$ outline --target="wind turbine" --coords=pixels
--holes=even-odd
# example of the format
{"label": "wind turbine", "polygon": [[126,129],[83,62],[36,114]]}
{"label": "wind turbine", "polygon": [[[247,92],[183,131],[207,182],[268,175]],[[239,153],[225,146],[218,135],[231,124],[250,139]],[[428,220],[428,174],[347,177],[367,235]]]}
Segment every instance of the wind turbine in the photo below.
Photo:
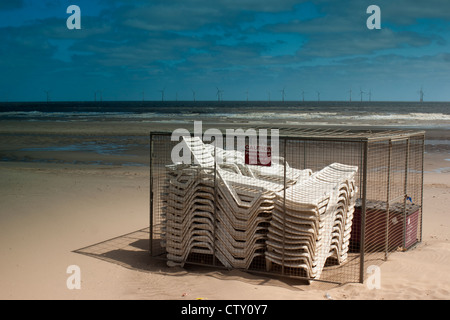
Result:
{"label": "wind turbine", "polygon": [[268,100],[270,103],[271,99],[271,95],[270,91],[267,91],[268,96]]}
{"label": "wind turbine", "polygon": [[368,94],[369,96],[369,102],[371,102],[372,94],[371,89]]}
{"label": "wind turbine", "polygon": [[159,90],[159,91],[161,94],[162,100],[160,101],[164,102],[165,92],[165,87],[163,90]]}
{"label": "wind turbine", "polygon": [[193,94],[193,100],[195,103],[196,99],[196,93],[192,88],[191,90]]}
{"label": "wind turbine", "polygon": [[145,91],[142,91],[142,100],[144,103],[145,99]]}
{"label": "wind turbine", "polygon": [[249,97],[249,90],[247,89],[245,93],[246,93],[246,100],[248,103]]}
{"label": "wind turbine", "polygon": [[350,96],[349,101],[352,102],[352,89],[350,89],[349,92]]}
{"label": "wind turbine", "polygon": [[362,91],[361,87],[360,89],[361,103],[363,100],[363,94],[366,92]]}
{"label": "wind turbine", "polygon": [[420,102],[423,102],[424,100],[424,93],[423,88],[422,86],[419,92],[420,98]]}
{"label": "wind turbine", "polygon": [[221,90],[217,87],[216,86],[217,91],[217,95],[219,103],[221,101],[222,101],[223,96],[222,96],[223,94],[223,90]]}
{"label": "wind turbine", "polygon": [[321,93],[318,91],[317,90],[318,102],[320,102],[320,97]]}
{"label": "wind turbine", "polygon": [[284,88],[281,90],[280,91],[282,94],[282,102],[286,101],[285,100],[285,94],[286,96],[285,92],[285,88]]}
{"label": "wind turbine", "polygon": [[302,100],[304,103],[305,99],[305,91],[302,91]]}

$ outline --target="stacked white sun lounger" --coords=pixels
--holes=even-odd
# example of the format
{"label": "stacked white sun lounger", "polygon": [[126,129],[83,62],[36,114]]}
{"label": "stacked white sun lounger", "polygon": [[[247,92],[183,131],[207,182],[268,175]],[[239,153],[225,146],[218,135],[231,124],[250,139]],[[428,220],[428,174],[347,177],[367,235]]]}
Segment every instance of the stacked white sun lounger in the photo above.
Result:
{"label": "stacked white sun lounger", "polygon": [[293,186],[277,194],[273,216],[269,230],[267,245],[266,262],[267,270],[271,269],[273,263],[282,266],[297,269],[304,269],[306,278],[319,279],[326,261],[331,256],[337,259],[339,263],[343,263],[347,257],[349,239],[354,203],[354,178],[357,168],[338,164],[333,164],[314,174],[308,179]]}
{"label": "stacked white sun lounger", "polygon": [[182,165],[167,166],[168,185],[162,196],[165,206],[163,209],[164,220],[163,230],[165,231],[163,244],[166,248],[168,261],[172,264],[183,264],[189,254],[194,252],[198,253],[213,254],[214,240],[213,236],[214,228],[214,185],[207,172],[198,167]]}
{"label": "stacked white sun lounger", "polygon": [[[227,161],[215,167],[214,163],[213,150],[197,138],[182,138],[193,155],[194,165],[178,165],[168,166],[169,185],[163,197],[166,205],[164,209],[165,215],[165,243],[169,264],[183,264],[190,253],[207,253],[214,254],[224,266],[231,268],[248,268],[255,257],[264,255],[267,230],[273,208],[273,202],[276,192],[283,189],[283,185],[276,182],[259,180],[252,177],[250,169],[246,167],[244,163]],[[214,194],[214,185],[218,193]]]}
{"label": "stacked white sun lounger", "polygon": [[337,194],[336,204],[334,209],[335,213],[334,223],[332,233],[332,239],[330,249],[330,256],[336,259],[339,265],[343,263],[347,260],[351,234],[351,230],[356,200],[356,195],[357,189],[355,185],[355,176],[358,170],[358,167],[345,165],[337,163],[333,163],[314,175],[314,178],[321,182],[321,184],[328,184],[336,186]]}
{"label": "stacked white sun lounger", "polygon": [[224,171],[220,169],[218,170],[217,225],[217,242],[220,253],[224,256],[218,256],[219,260],[228,267],[248,269],[254,258],[258,256],[264,256],[265,250],[265,243],[267,236],[267,230],[271,217],[275,195],[270,189],[280,190],[283,187],[277,184],[261,186],[256,179],[247,177]]}
{"label": "stacked white sun lounger", "polygon": [[316,188],[311,178],[306,181],[293,186],[282,192],[277,193],[276,204],[273,213],[273,217],[269,230],[267,245],[266,262],[269,271],[274,263],[285,267],[305,269],[307,278],[314,278],[320,275],[321,269],[327,256],[327,249],[331,240],[331,233],[327,231],[331,228],[332,220],[332,211],[327,209],[330,204],[330,192]]}
{"label": "stacked white sun lounger", "polygon": [[[167,165],[168,184],[162,197],[165,204],[163,212],[165,234],[163,244],[166,248],[169,265],[183,265],[191,253],[203,253],[213,255],[226,267],[231,268],[248,269],[256,256],[264,257],[269,270],[273,264],[305,270],[308,278],[319,278],[327,258],[332,257],[342,264],[347,257],[355,197],[354,176],[358,168],[337,164],[333,164],[314,174],[309,170],[300,170],[292,168],[286,163],[286,170],[283,163],[265,167],[246,165],[242,153],[234,151],[227,151],[205,144],[198,138],[183,137],[183,141],[192,154],[193,164]],[[222,161],[215,163],[214,155],[222,157]],[[288,188],[284,190],[285,183]]]}
{"label": "stacked white sun lounger", "polygon": [[[232,170],[235,172],[242,175],[264,181],[276,183],[282,185],[286,182],[287,186],[293,185],[305,178],[311,175],[312,171],[308,169],[302,170],[290,167],[289,164],[284,162],[284,158],[272,156],[272,162],[270,166],[263,166],[247,164],[245,162],[245,156],[242,152],[234,150],[224,150],[216,147],[217,156],[221,163],[225,165],[228,164],[234,164],[238,170]],[[285,171],[286,169],[286,181],[284,181]],[[224,169],[230,169],[229,166]]]}

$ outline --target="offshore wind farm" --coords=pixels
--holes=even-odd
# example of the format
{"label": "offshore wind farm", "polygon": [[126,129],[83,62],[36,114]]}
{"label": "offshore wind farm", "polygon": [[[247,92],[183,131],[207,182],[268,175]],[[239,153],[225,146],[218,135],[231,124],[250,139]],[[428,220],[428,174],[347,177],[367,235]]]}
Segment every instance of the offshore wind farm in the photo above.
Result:
{"label": "offshore wind farm", "polygon": [[[354,90],[351,88],[347,91],[327,97],[327,99],[323,99],[323,92],[320,90],[314,90],[308,91],[283,88],[279,90],[279,99],[274,99],[272,93],[277,90],[265,90],[266,96],[264,99],[264,92],[260,92],[256,91],[253,100],[249,89],[245,90],[241,97],[231,90],[227,91],[230,93],[228,100],[224,95],[225,90],[219,87],[215,87],[212,94],[204,91],[200,92],[192,89],[172,91],[166,88],[154,91],[159,93],[159,96],[147,94],[145,90],[138,93],[136,98],[131,96],[127,99],[115,99],[111,93],[105,96],[105,101],[135,101],[139,100],[144,101],[195,101],[274,101],[284,102],[286,101],[297,102],[343,101],[354,102],[353,94]],[[435,101],[431,96],[426,101],[423,87],[416,91],[411,90],[410,99],[405,100],[401,100],[394,98],[385,100],[383,99],[376,99],[376,95],[374,95],[372,89],[365,90],[360,87],[358,94],[359,99],[355,100],[361,102],[366,101],[370,102],[374,101],[383,102],[446,102],[444,101]],[[93,101],[103,101],[104,90],[95,90]],[[43,101],[50,102],[50,91],[44,91]],[[167,92],[172,93],[175,98],[167,99]],[[88,99],[78,101],[90,101]],[[53,100],[62,102],[65,100]],[[416,98],[416,92],[419,97]],[[9,102],[4,99],[3,102]],[[16,101],[20,103],[25,101]]]}

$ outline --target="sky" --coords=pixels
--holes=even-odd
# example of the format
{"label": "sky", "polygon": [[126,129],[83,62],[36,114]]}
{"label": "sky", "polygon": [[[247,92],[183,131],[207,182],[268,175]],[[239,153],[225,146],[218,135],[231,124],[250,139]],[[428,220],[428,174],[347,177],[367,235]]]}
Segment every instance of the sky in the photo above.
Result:
{"label": "sky", "polygon": [[[296,101],[305,100],[317,101],[319,91],[321,100],[337,101],[369,99],[369,91],[372,101],[419,101],[421,87],[426,101],[450,101],[450,1],[446,0],[350,0],[346,1],[252,0],[33,0],[1,0],[0,8],[0,101],[44,101],[48,91],[51,101],[92,101],[101,94],[102,100],[161,100],[163,90],[165,100],[193,100],[195,91],[196,100],[214,101],[218,99],[217,90],[222,91],[222,100],[236,100],[273,101],[282,100],[282,89],[286,100]],[[66,9],[71,5],[77,5],[81,10],[81,29],[68,29],[66,22],[71,15]],[[371,4],[380,7],[381,29],[369,29],[366,21],[373,15],[366,11]]]}

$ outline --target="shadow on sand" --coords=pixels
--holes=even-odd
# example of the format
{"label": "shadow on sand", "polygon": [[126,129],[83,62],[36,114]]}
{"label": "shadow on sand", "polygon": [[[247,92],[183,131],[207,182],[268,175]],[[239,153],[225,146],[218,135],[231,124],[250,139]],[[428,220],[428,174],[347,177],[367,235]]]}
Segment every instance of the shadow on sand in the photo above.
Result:
{"label": "shadow on sand", "polygon": [[119,265],[125,268],[141,272],[164,274],[172,276],[181,276],[189,274],[195,274],[209,276],[224,280],[235,280],[258,285],[267,285],[281,287],[293,290],[299,290],[303,291],[312,287],[319,289],[329,289],[337,286],[336,284],[319,282],[314,281],[310,283],[305,280],[282,277],[265,275],[248,271],[232,270],[223,269],[219,267],[214,267],[186,264],[183,268],[179,267],[168,267],[163,257],[151,257],[149,251],[149,228],[145,228],[110,239],[82,248],[72,251],[75,253],[84,255]]}

